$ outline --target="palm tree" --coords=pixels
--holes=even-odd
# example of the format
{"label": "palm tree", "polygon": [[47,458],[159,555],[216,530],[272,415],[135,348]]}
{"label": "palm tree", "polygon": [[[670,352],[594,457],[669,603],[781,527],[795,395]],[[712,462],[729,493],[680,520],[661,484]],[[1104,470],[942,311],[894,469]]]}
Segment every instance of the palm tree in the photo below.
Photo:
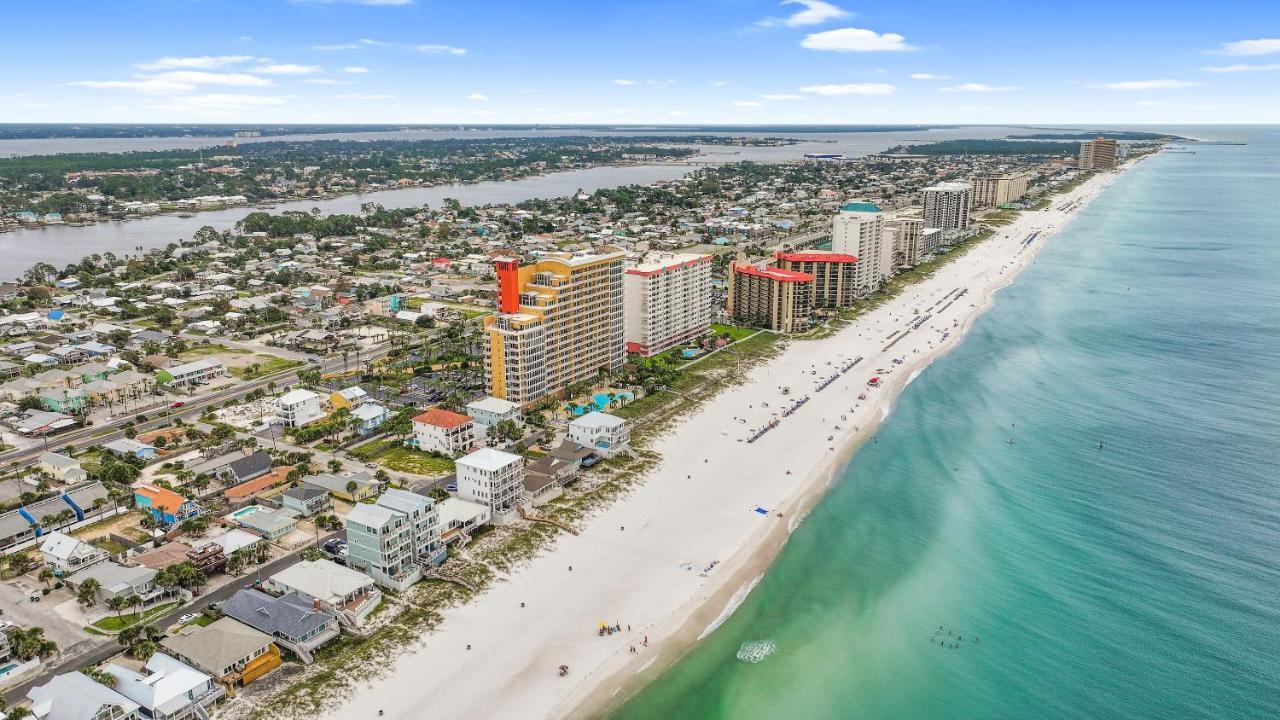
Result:
{"label": "palm tree", "polygon": [[97,594],[100,589],[100,582],[95,578],[87,578],[77,586],[76,596],[77,602],[86,607],[93,607],[97,601]]}
{"label": "palm tree", "polygon": [[48,567],[43,567],[39,572],[38,577],[45,585],[47,591],[49,588],[49,583],[55,576],[53,570]]}
{"label": "palm tree", "polygon": [[122,623],[122,610],[130,605],[129,598],[121,596],[115,596],[107,599],[106,604],[108,608],[116,613],[118,621],[119,619]]}

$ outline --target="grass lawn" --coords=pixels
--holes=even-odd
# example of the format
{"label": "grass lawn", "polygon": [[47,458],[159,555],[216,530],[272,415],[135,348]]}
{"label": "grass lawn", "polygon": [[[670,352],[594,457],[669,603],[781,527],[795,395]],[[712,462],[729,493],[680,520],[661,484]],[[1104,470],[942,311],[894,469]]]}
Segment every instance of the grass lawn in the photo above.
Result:
{"label": "grass lawn", "polygon": [[716,323],[712,323],[710,327],[717,335],[721,335],[728,334],[733,342],[738,341],[751,335],[758,330],[754,328],[742,327],[727,325]]}
{"label": "grass lawn", "polygon": [[444,476],[454,471],[455,465],[452,459],[433,456],[401,445],[395,440],[382,440],[371,442],[349,451],[350,455],[363,461],[375,463],[389,470],[426,476]]}
{"label": "grass lawn", "polygon": [[229,369],[234,376],[243,380],[253,380],[303,365],[301,361],[282,358],[272,355],[260,353],[255,355],[253,364]]}
{"label": "grass lawn", "polygon": [[227,354],[236,355],[245,354],[246,351],[232,348],[216,343],[209,343],[211,344],[189,346],[187,350],[179,354],[179,359],[183,361],[190,361],[209,356],[219,354]]}
{"label": "grass lawn", "polygon": [[140,622],[144,623],[166,614],[181,604],[177,600],[158,605],[138,613],[127,613],[120,616],[113,614],[107,616],[92,624],[93,628],[110,632],[116,632]]}

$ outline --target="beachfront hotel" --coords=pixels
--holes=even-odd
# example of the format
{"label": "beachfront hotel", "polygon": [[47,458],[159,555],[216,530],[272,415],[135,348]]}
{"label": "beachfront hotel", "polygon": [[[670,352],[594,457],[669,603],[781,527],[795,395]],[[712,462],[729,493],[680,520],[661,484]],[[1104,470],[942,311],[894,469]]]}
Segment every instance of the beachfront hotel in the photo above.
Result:
{"label": "beachfront hotel", "polygon": [[832,251],[854,256],[859,259],[855,269],[854,284],[859,295],[866,295],[875,290],[881,279],[892,274],[892,244],[885,242],[884,233],[885,223],[883,211],[875,204],[864,202],[853,202],[843,205],[833,221],[832,234]]}
{"label": "beachfront hotel", "polygon": [[909,268],[919,264],[926,257],[936,253],[940,244],[941,231],[936,228],[925,228],[923,217],[899,217],[886,223],[886,232],[892,235],[892,242],[895,266]]}
{"label": "beachfront hotel", "polygon": [[702,334],[709,327],[712,317],[711,255],[683,253],[651,257],[626,270],[624,277],[624,337],[627,352],[649,358]]}
{"label": "beachfront hotel", "polygon": [[1101,170],[1112,169],[1116,166],[1118,155],[1117,141],[1108,139],[1100,135],[1094,140],[1081,142],[1078,160],[1078,169],[1087,170]]}
{"label": "beachfront hotel", "polygon": [[859,258],[850,254],[819,250],[807,250],[800,252],[779,252],[775,254],[774,266],[783,270],[807,274],[813,276],[812,303],[815,308],[849,308],[860,296],[856,282],[857,269]]}
{"label": "beachfront hotel", "polygon": [[526,406],[561,390],[573,382],[593,377],[603,368],[617,369],[625,360],[623,308],[623,253],[617,252],[582,255],[551,253],[522,268],[514,258],[500,258],[495,262],[499,293],[499,313],[484,320],[490,346],[485,358],[488,395]]}
{"label": "beachfront hotel", "polygon": [[970,198],[972,190],[970,184],[962,182],[944,182],[923,189],[923,213],[924,227],[940,229],[945,233],[967,229],[969,220]]}
{"label": "beachfront hotel", "polygon": [[732,262],[728,276],[727,313],[737,323],[765,328],[779,332],[791,332],[808,329],[812,319],[814,277],[806,273],[771,267],[761,267],[750,263]]}
{"label": "beachfront hotel", "polygon": [[1026,195],[1030,186],[1031,174],[1023,172],[1007,172],[986,174],[975,177],[972,182],[971,208],[997,208],[1005,204],[1020,199]]}

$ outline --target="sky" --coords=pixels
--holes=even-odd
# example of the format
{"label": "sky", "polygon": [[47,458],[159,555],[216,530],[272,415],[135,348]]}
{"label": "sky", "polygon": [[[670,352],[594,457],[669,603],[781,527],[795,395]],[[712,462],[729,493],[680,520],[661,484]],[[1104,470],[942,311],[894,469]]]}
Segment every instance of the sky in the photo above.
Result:
{"label": "sky", "polygon": [[461,123],[682,124],[1090,123],[1167,124],[1280,122],[1280,2],[1257,0],[1223,2],[1080,0],[1071,3],[824,0],[163,0],[4,0],[7,31],[0,47],[0,122]]}

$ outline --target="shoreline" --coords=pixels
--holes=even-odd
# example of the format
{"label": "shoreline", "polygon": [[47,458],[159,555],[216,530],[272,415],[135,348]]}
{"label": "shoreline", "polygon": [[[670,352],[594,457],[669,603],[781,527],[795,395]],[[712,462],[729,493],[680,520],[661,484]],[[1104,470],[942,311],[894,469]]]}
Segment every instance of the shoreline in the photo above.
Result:
{"label": "shoreline", "polygon": [[[1096,175],[1039,211],[1028,211],[998,233],[832,335],[819,339],[796,339],[767,364],[749,371],[744,384],[719,394],[658,438],[651,447],[662,456],[640,486],[584,523],[579,536],[560,537],[552,547],[467,604],[445,611],[445,622],[398,658],[387,674],[359,686],[325,717],[356,718],[355,708],[376,706],[391,718],[414,718],[424,698],[435,711],[530,717],[597,717],[614,709],[694,647],[700,634],[733,615],[729,604],[747,599],[746,586],[764,574],[798,524],[886,417],[900,392],[934,360],[956,346],[994,299],[1082,207],[1137,163],[1128,163],[1115,173]],[[750,429],[778,414],[765,401],[787,404],[807,394],[812,400],[754,445],[742,442]],[[866,358],[823,392],[804,390],[846,360],[859,356]],[[886,347],[890,333],[927,315],[940,327],[918,325]],[[620,623],[627,631],[602,638],[593,631],[600,622]],[[865,377],[884,375],[881,389],[864,389]],[[569,678],[555,677],[560,663],[571,666]],[[788,397],[777,389],[781,383],[798,390]],[[1041,233],[1028,247],[1022,240],[1037,229]],[[967,306],[951,296],[964,287]],[[867,402],[852,399],[865,390]],[[889,358],[904,360],[896,369]]]}

